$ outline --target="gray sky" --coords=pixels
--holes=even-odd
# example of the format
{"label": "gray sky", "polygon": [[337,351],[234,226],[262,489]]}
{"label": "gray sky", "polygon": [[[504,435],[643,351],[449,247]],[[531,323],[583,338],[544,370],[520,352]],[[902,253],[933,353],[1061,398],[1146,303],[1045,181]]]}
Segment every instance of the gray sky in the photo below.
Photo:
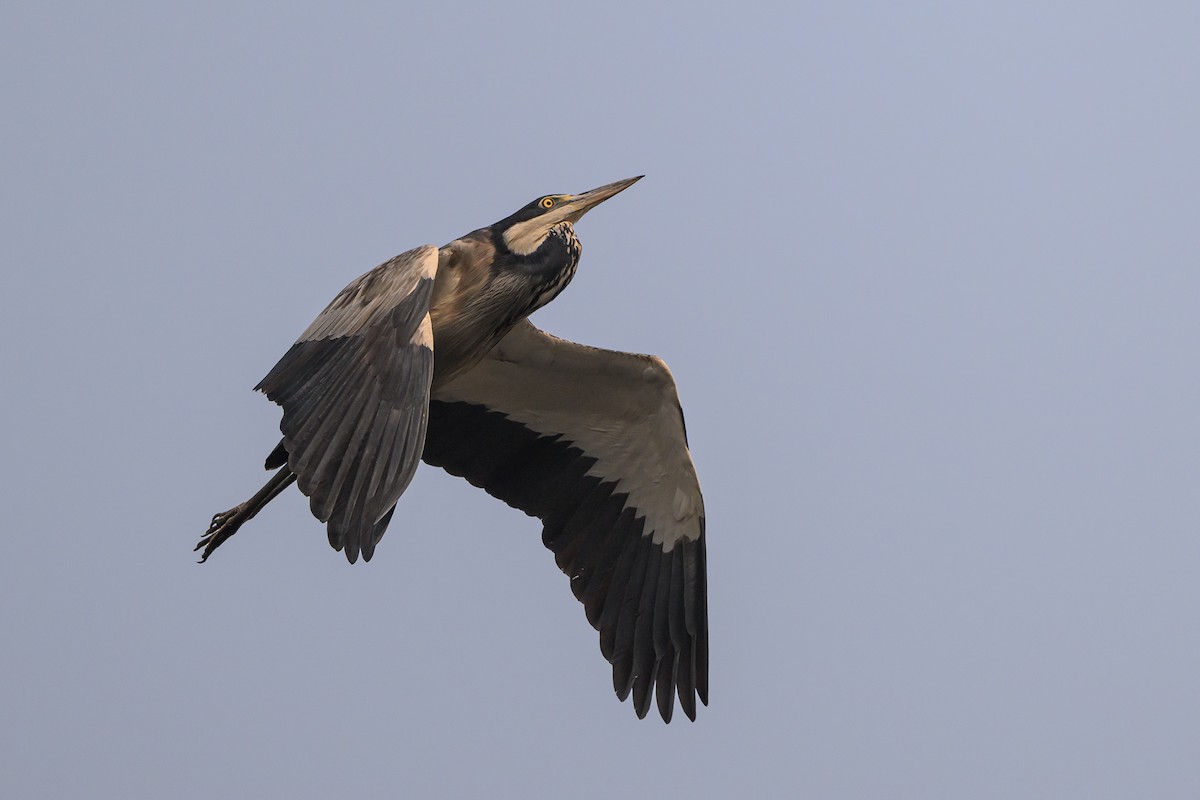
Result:
{"label": "gray sky", "polygon": [[[12,797],[642,796],[880,798],[1196,797],[1200,792],[1200,491],[1199,253],[1200,15],[1191,4],[769,4],[516,3],[473,6],[397,4],[295,9],[292,4],[8,3],[0,14],[0,280],[6,557],[0,561],[0,793]],[[190,550],[212,514],[248,497],[264,480],[260,462],[276,441],[278,409],[250,390],[340,287],[392,254],[494,222],[544,192],[576,192],[643,172],[647,178],[580,224],[585,256],[573,285],[534,320],[553,333],[587,343],[663,355],[677,376],[708,510],[713,702],[696,723],[640,721],[611,695],[609,666],[532,519],[433,469],[420,470],[371,564],[348,566],[291,490],[200,568]]]}

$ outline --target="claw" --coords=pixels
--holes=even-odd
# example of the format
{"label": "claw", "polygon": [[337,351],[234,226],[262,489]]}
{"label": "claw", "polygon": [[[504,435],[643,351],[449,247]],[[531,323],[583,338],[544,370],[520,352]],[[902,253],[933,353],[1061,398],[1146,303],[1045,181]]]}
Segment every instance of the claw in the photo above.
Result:
{"label": "claw", "polygon": [[214,550],[235,533],[245,519],[238,518],[245,509],[246,503],[231,509],[214,515],[208,529],[192,552],[205,548],[199,563],[204,563]]}
{"label": "claw", "polygon": [[199,563],[204,563],[214,550],[235,534],[242,525],[256,515],[267,503],[295,481],[295,476],[285,465],[274,475],[260,491],[247,501],[227,511],[215,514],[208,529],[193,551],[204,549]]}

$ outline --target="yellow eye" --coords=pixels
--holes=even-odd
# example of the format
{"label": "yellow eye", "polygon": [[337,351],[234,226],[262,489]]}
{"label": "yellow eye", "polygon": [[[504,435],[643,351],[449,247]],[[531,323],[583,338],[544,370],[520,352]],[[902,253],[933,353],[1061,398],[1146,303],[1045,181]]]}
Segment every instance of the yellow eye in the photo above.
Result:
{"label": "yellow eye", "polygon": [[546,197],[541,200],[539,204],[543,209],[549,209],[555,205],[555,199],[551,197]]}

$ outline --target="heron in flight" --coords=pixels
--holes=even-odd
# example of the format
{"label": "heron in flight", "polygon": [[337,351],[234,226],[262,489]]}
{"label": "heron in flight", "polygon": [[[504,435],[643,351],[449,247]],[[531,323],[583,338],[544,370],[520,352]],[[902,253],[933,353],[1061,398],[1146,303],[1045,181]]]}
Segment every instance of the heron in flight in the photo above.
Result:
{"label": "heron in flight", "polygon": [[704,507],[672,374],[658,357],[599,349],[556,338],[534,327],[526,317],[559,295],[575,274],[581,249],[573,227],[587,211],[634,184],[641,176],[575,195],[543,195],[504,219],[440,247],[425,245],[399,255],[351,282],[310,325],[256,388],[282,407],[281,441],[265,460],[272,477],[254,497],[215,517],[198,546],[204,560],[292,482],[309,498],[312,514],[326,525],[330,543],[351,561],[371,558],[420,460],[460,477],[543,522],[543,543],[550,549],[599,637],[602,654],[612,664],[614,689],[622,702],[632,693],[636,714],[644,718],[654,695],[663,721],[670,722],[676,693],[685,714],[695,720],[696,698],[708,704],[708,660]]}

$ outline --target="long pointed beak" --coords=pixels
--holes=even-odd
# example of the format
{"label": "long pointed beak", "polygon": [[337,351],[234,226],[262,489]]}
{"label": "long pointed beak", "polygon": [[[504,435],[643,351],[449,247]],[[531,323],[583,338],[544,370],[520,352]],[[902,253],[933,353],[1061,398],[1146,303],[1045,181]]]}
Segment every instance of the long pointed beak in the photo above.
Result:
{"label": "long pointed beak", "polygon": [[573,196],[563,204],[563,210],[568,212],[566,217],[573,223],[577,222],[587,211],[631,186],[645,176],[637,176],[632,178],[608,184],[578,195]]}

